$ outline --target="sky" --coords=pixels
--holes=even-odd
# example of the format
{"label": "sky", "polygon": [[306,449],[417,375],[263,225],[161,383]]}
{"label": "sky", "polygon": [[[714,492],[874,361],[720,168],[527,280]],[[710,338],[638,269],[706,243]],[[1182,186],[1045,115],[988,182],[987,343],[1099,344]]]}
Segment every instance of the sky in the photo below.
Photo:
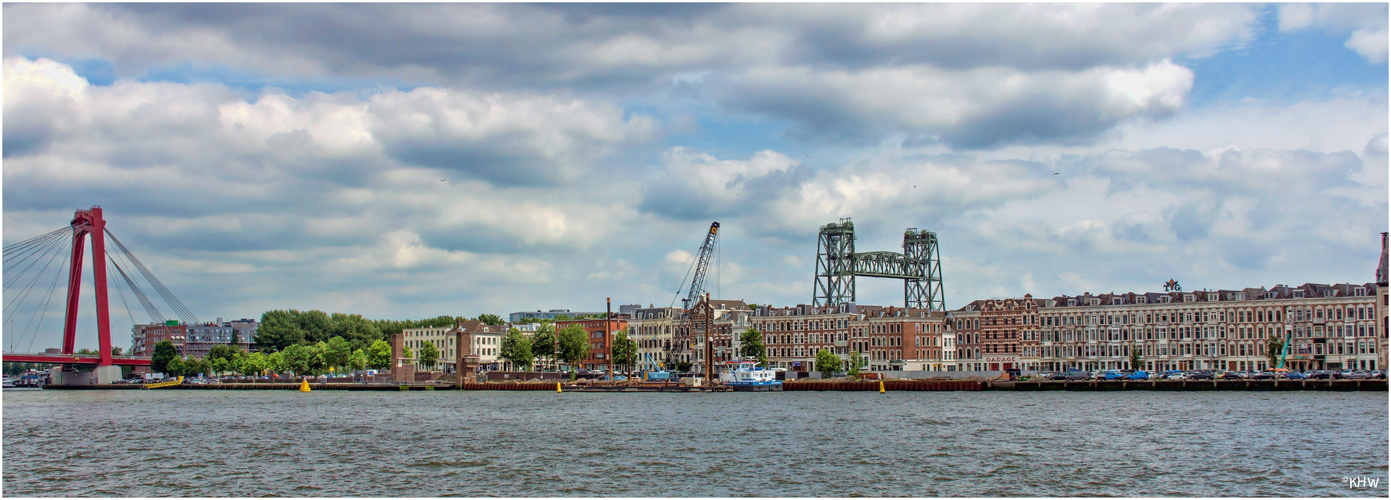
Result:
{"label": "sky", "polygon": [[[1172,278],[1188,290],[1372,281],[1388,219],[1387,4],[545,4],[6,4],[3,8],[3,242],[7,246],[67,225],[75,210],[102,205],[110,230],[200,319],[256,317],[271,309],[315,309],[397,319],[558,309],[599,311],[610,296],[616,304],[671,305],[712,220],[721,222],[720,245],[705,288],[715,297],[791,307],[812,300],[818,228],[846,217],[855,222],[858,251],[901,251],[903,229],[927,229],[938,234],[946,307],[988,298],[1158,291]],[[62,311],[16,304],[5,316],[5,351],[58,346]],[[857,285],[860,304],[902,305],[901,281],[861,278]],[[149,321],[141,307],[111,299],[114,344],[126,346],[131,322]],[[90,333],[95,325],[90,291],[84,291],[79,327]],[[95,346],[95,334],[81,333],[77,345]]]}

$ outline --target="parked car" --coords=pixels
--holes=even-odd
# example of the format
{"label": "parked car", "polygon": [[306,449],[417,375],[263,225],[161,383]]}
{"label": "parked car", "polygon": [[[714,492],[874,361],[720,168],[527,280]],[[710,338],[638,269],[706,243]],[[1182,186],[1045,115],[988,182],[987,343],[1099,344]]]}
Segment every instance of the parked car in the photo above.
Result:
{"label": "parked car", "polygon": [[1252,375],[1251,378],[1253,380],[1270,380],[1274,379],[1274,372],[1270,371],[1261,371]]}
{"label": "parked car", "polygon": [[1108,370],[1102,373],[1102,379],[1110,381],[1111,380],[1120,380],[1126,376],[1120,370]]}
{"label": "parked car", "polygon": [[1223,380],[1239,380],[1244,378],[1243,373],[1239,371],[1228,371],[1221,374],[1220,378]]}
{"label": "parked car", "polygon": [[1165,375],[1165,380],[1188,380],[1188,375],[1181,371],[1171,371]]}
{"label": "parked car", "polygon": [[1387,378],[1385,370],[1376,370],[1370,373],[1370,378],[1377,379],[1383,379],[1383,380]]}
{"label": "parked car", "polygon": [[1325,370],[1312,370],[1304,374],[1306,379],[1313,380],[1326,380],[1331,379],[1332,375],[1331,371]]}
{"label": "parked car", "polygon": [[1213,372],[1209,370],[1198,370],[1192,372],[1188,374],[1188,380],[1213,380],[1214,376]]}
{"label": "parked car", "polygon": [[1069,381],[1075,381],[1086,380],[1090,379],[1091,375],[1087,372],[1083,371],[1071,370],[1073,371],[1067,371],[1065,375],[1065,379]]}
{"label": "parked car", "polygon": [[1347,377],[1348,379],[1357,380],[1369,379],[1368,372],[1359,370],[1356,371],[1352,371]]}
{"label": "parked car", "polygon": [[1127,377],[1128,380],[1137,381],[1147,380],[1150,379],[1150,373],[1142,370],[1138,370],[1130,373]]}

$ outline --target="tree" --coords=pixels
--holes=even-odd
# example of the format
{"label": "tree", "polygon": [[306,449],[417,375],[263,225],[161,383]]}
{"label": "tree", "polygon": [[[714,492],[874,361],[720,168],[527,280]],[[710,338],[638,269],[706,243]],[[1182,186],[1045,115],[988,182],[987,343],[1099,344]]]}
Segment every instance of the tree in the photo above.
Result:
{"label": "tree", "polygon": [[112,356],[121,356],[122,354],[122,348],[118,346],[113,346],[111,349]]}
{"label": "tree", "polygon": [[630,339],[626,332],[620,331],[615,337],[612,349],[613,357],[612,361],[615,367],[620,366],[626,367],[626,372],[631,373],[631,368],[635,361],[637,353],[637,347],[636,342]]}
{"label": "tree", "polygon": [[280,352],[284,360],[285,368],[299,375],[307,374],[310,367],[310,358],[312,354],[308,348],[299,344],[293,344],[288,346]]}
{"label": "tree", "polygon": [[228,358],[212,358],[208,361],[210,366],[209,375],[219,375],[230,370],[231,366]]}
{"label": "tree", "polygon": [[240,358],[239,368],[240,372],[245,375],[259,375],[267,369],[267,362],[266,355],[260,352],[254,352]]}
{"label": "tree", "polygon": [[572,324],[558,332],[559,346],[558,357],[570,366],[572,374],[576,371],[577,364],[588,357],[591,349],[588,332],[577,324]]}
{"label": "tree", "polygon": [[392,365],[392,350],[390,344],[384,340],[379,339],[371,344],[365,353],[366,359],[366,365],[371,368],[380,370],[386,369]]}
{"label": "tree", "polygon": [[332,335],[342,337],[348,341],[352,350],[365,349],[378,339],[386,339],[377,323],[365,319],[359,315],[348,315],[334,312],[331,316],[332,324]]}
{"label": "tree", "polygon": [[325,357],[325,353],[327,346],[325,342],[321,341],[312,345],[306,347],[309,352],[308,369],[307,373],[314,375],[324,374],[329,366],[326,362]]}
{"label": "tree", "polygon": [[1130,355],[1129,353],[1130,368],[1133,370],[1140,370],[1141,364],[1141,359],[1140,350],[1136,345],[1133,339],[1130,343],[1129,347]]}
{"label": "tree", "polygon": [[352,353],[350,342],[346,339],[340,336],[336,336],[328,340],[323,353],[324,361],[327,366],[334,367],[343,367],[347,362]]}
{"label": "tree", "polygon": [[491,314],[482,314],[478,317],[478,321],[482,322],[485,324],[495,326],[503,325],[505,323],[499,316]]}
{"label": "tree", "polygon": [[1285,342],[1275,334],[1273,334],[1265,340],[1265,355],[1268,361],[1268,366],[1273,370],[1277,365],[1277,360],[1283,352]]}
{"label": "tree", "polygon": [[355,371],[359,371],[364,370],[367,366],[367,359],[366,355],[362,349],[357,349],[350,355],[347,361],[347,367]]}
{"label": "tree", "polygon": [[410,358],[414,357],[413,352],[409,346],[403,346],[401,356],[405,358]]}
{"label": "tree", "polygon": [[815,359],[817,371],[821,372],[823,378],[830,378],[834,373],[840,369],[841,365],[840,358],[828,349],[822,348],[817,353]]}
{"label": "tree", "polygon": [[241,356],[242,352],[240,348],[229,345],[216,345],[211,348],[208,353],[207,358],[211,360],[214,359],[223,359],[229,361],[229,362]]}
{"label": "tree", "polygon": [[211,362],[205,358],[189,358],[184,361],[184,376],[191,376],[201,374],[205,376],[211,375],[212,371]]}
{"label": "tree", "polygon": [[305,333],[305,339],[311,343],[329,340],[332,328],[332,320],[328,314],[318,310],[312,310],[303,312],[293,311],[296,315],[296,322]]}
{"label": "tree", "polygon": [[557,341],[555,333],[554,326],[550,323],[543,323],[537,329],[532,338],[531,345],[531,350],[534,356],[554,360],[556,353],[556,345]]}
{"label": "tree", "polygon": [[529,371],[534,357],[532,347],[532,341],[526,337],[521,331],[516,328],[510,328],[502,342],[499,352],[499,357],[507,360],[517,367],[524,371]]}
{"label": "tree", "polygon": [[263,313],[260,324],[257,329],[257,344],[264,350],[274,352],[283,351],[285,347],[305,340],[306,336],[305,332],[300,326],[296,317],[297,311],[274,310]]}
{"label": "tree", "polygon": [[231,337],[229,341],[229,345],[239,347],[241,342],[240,341],[240,336],[238,331],[234,327]]}
{"label": "tree", "polygon": [[865,365],[865,359],[858,351],[854,351],[851,353],[850,364],[847,374],[851,377],[859,375],[861,371],[861,367]]}
{"label": "tree", "polygon": [[167,366],[170,361],[178,357],[178,353],[171,341],[159,341],[155,346],[151,361],[151,371],[158,373],[168,373]]}
{"label": "tree", "polygon": [[167,361],[162,372],[166,374],[169,377],[175,377],[184,376],[187,371],[187,367],[183,358],[179,357],[175,357],[168,361]]}
{"label": "tree", "polygon": [[763,341],[763,336],[761,332],[754,328],[750,328],[740,335],[740,356],[752,357],[757,359],[760,366],[767,366],[766,351],[766,347]]}
{"label": "tree", "polygon": [[433,370],[439,358],[439,351],[432,341],[426,340],[421,348],[421,349],[419,362],[429,370]]}
{"label": "tree", "polygon": [[671,364],[671,369],[679,373],[687,373],[691,371],[693,367],[692,363],[688,361],[678,361]]}
{"label": "tree", "polygon": [[274,352],[266,356],[266,362],[265,367],[274,373],[282,373],[286,371],[288,365],[284,358],[283,352]]}

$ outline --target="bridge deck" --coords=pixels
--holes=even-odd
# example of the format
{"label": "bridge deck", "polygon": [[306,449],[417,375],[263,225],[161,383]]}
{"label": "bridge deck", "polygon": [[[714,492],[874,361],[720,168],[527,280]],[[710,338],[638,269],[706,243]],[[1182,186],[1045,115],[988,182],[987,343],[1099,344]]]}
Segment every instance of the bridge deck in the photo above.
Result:
{"label": "bridge deck", "polygon": [[[100,361],[99,357],[95,355],[61,354],[28,354],[2,353],[3,362],[66,364],[98,365]],[[120,366],[148,366],[152,363],[149,358],[122,356],[112,356],[112,364]]]}

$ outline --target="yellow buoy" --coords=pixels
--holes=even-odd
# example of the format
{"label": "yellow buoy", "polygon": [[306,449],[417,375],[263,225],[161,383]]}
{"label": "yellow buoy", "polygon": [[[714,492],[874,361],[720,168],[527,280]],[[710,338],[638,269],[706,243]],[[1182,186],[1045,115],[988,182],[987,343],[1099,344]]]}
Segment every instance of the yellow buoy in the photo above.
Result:
{"label": "yellow buoy", "polygon": [[882,380],[880,380],[879,383],[879,392],[881,393],[885,393],[885,389],[884,384]]}
{"label": "yellow buoy", "polygon": [[299,389],[300,392],[310,392],[311,390],[309,385],[307,379],[304,379]]}
{"label": "yellow buoy", "polygon": [[557,393],[561,393],[562,392],[561,383],[559,382],[557,382],[557,386],[556,387]]}

